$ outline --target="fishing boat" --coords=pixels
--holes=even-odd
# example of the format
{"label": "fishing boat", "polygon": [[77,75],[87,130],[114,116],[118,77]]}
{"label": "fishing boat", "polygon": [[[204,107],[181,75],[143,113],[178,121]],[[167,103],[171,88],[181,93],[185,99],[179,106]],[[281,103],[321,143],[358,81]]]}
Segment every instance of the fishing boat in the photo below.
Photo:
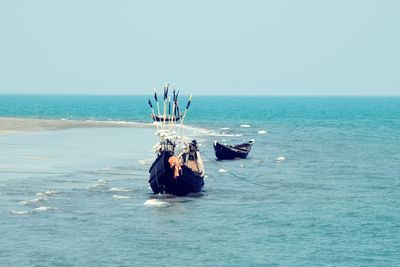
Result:
{"label": "fishing boat", "polygon": [[196,140],[192,140],[188,145],[183,152],[178,155],[175,155],[175,145],[167,139],[164,143],[162,143],[156,159],[151,166],[149,171],[150,175],[149,182],[153,192],[156,194],[161,193],[166,193],[178,196],[183,196],[192,193],[199,193],[204,185],[204,180],[205,172]]}
{"label": "fishing boat", "polygon": [[184,114],[182,116],[179,111],[178,94],[173,91],[172,111],[170,107],[171,102],[168,97],[168,85],[164,87],[164,92],[163,115],[160,110],[156,91],[154,96],[157,106],[158,115],[155,115],[155,111],[149,98],[148,102],[151,109],[154,123],[160,140],[155,146],[156,158],[149,170],[150,177],[149,182],[150,186],[154,194],[164,193],[179,196],[184,196],[190,193],[197,193],[201,191],[204,185],[204,180],[205,172],[198,145],[196,140],[191,140],[185,136],[180,135],[184,120],[190,105],[192,97],[189,98]]}
{"label": "fishing boat", "polygon": [[159,116],[151,114],[151,118],[152,116],[153,121],[160,122],[167,121],[165,122],[175,121],[179,121],[182,117],[181,115],[175,116],[167,116],[164,118],[163,116]]}
{"label": "fishing boat", "polygon": [[240,158],[245,159],[248,155],[251,149],[254,142],[254,140],[249,140],[251,141],[237,145],[231,146],[233,145],[222,144],[216,141],[214,143],[214,148],[216,157],[220,160]]}

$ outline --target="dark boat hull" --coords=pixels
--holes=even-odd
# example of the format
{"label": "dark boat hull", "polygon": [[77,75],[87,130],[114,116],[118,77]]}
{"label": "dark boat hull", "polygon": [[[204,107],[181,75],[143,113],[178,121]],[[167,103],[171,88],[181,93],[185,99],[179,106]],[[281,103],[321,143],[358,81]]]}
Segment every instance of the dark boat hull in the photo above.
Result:
{"label": "dark boat hull", "polygon": [[252,143],[243,144],[235,147],[241,147],[241,149],[238,149],[234,147],[221,144],[217,142],[214,143],[214,148],[216,157],[220,160],[228,160],[232,159],[239,158],[245,159],[248,155],[251,149],[253,143],[251,142]]}
{"label": "dark boat hull", "polygon": [[204,184],[204,177],[198,175],[185,166],[182,166],[182,174],[174,179],[173,169],[169,166],[168,159],[172,154],[168,152],[162,152],[157,158],[152,165],[149,170],[150,176],[149,182],[153,192],[156,194],[161,193],[165,193],[172,194],[178,196],[182,196],[186,195],[190,193],[196,193],[200,192]]}
{"label": "dark boat hull", "polygon": [[161,122],[165,121],[166,122],[175,121],[179,121],[181,119],[181,115],[177,116],[174,116],[173,118],[169,115],[164,118],[163,116],[156,116],[152,115],[153,122],[154,121]]}

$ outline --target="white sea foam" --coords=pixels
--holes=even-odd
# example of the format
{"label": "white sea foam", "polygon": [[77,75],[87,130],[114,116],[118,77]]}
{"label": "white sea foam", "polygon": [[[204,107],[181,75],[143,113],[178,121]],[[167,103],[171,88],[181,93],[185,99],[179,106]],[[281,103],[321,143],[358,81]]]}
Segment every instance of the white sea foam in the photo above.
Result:
{"label": "white sea foam", "polygon": [[146,206],[161,207],[167,206],[169,204],[166,202],[164,202],[158,199],[150,199],[144,202],[145,207]]}
{"label": "white sea foam", "polygon": [[43,201],[45,201],[48,199],[45,197],[40,197],[32,200],[28,200],[20,201],[19,204],[24,205],[29,205],[36,204]]}
{"label": "white sea foam", "polygon": [[35,194],[37,196],[44,197],[55,194],[56,193],[58,192],[52,190],[48,190],[44,192],[39,192]]}
{"label": "white sea foam", "polygon": [[266,130],[262,130],[258,131],[258,134],[267,134],[268,131]]}
{"label": "white sea foam", "polygon": [[[202,135],[209,135],[214,133],[214,131],[204,128],[197,127],[185,125],[184,127],[183,125],[183,129],[187,130],[191,132],[189,135],[197,136]],[[182,132],[181,133],[182,135]]]}
{"label": "white sea foam", "polygon": [[140,163],[138,164],[145,165],[149,165],[155,160],[153,159],[145,159],[137,161]]}
{"label": "white sea foam", "polygon": [[28,205],[32,203],[30,200],[23,200],[25,201],[20,201],[19,204],[24,205]]}
{"label": "white sea foam", "polygon": [[115,192],[130,192],[133,190],[121,188],[116,187],[112,187],[110,190],[110,191]]}
{"label": "white sea foam", "polygon": [[96,184],[92,186],[89,187],[92,188],[102,188],[106,187],[106,184]]}
{"label": "white sea foam", "polygon": [[209,136],[224,137],[232,137],[236,136],[234,134],[220,133],[213,133],[209,134]]}
{"label": "white sea foam", "polygon": [[12,214],[17,215],[25,215],[33,213],[30,211],[19,211],[12,210],[8,211]]}
{"label": "white sea foam", "polygon": [[209,136],[224,137],[232,137],[236,136],[234,134],[220,133],[212,133],[208,134]]}
{"label": "white sea foam", "polygon": [[226,170],[221,168],[221,169],[218,170],[218,172],[223,173],[228,172]]}
{"label": "white sea foam", "polygon": [[96,183],[95,185],[91,186],[91,188],[99,188],[106,187],[107,185],[107,181],[103,180],[104,179],[99,179]]}
{"label": "white sea foam", "polygon": [[41,206],[39,207],[34,209],[34,210],[39,212],[43,212],[47,211],[51,209],[56,209],[48,206]]}
{"label": "white sea foam", "polygon": [[285,159],[285,157],[281,156],[276,159],[277,162],[284,161]]}
{"label": "white sea foam", "polygon": [[119,195],[114,195],[111,197],[118,199],[129,199],[130,197],[129,196]]}
{"label": "white sea foam", "polygon": [[250,128],[250,125],[248,124],[243,124],[239,126],[242,128]]}

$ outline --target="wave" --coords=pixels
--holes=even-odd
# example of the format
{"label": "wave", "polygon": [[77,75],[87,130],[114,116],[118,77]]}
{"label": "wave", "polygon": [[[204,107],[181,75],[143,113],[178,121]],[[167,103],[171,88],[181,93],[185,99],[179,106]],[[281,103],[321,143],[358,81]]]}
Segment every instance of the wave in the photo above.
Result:
{"label": "wave", "polygon": [[281,156],[277,158],[276,161],[279,162],[286,160],[285,159],[285,157]]}
{"label": "wave", "polygon": [[144,202],[145,207],[146,206],[159,207],[164,207],[169,205],[169,203],[158,199],[150,199]]}
{"label": "wave", "polygon": [[154,160],[153,158],[151,159],[145,159],[137,161],[139,162],[139,164],[144,165],[151,165]]}
{"label": "wave", "polygon": [[33,212],[31,211],[20,211],[10,210],[9,212],[14,215],[25,215],[30,214]]}
{"label": "wave", "polygon": [[39,207],[34,209],[35,211],[39,212],[43,212],[53,209],[57,209],[52,207],[46,206],[41,206]]}
{"label": "wave", "polygon": [[110,191],[115,192],[130,192],[133,190],[121,188],[116,187],[112,187],[110,190]]}
{"label": "wave", "polygon": [[130,197],[131,196],[118,195],[114,195],[111,197],[118,199],[129,199]]}
{"label": "wave", "polygon": [[107,181],[102,179],[100,179],[92,186],[89,187],[92,188],[102,188],[107,187]]}
{"label": "wave", "polygon": [[190,137],[191,136],[204,136],[211,135],[215,133],[215,131],[205,128],[194,126],[184,125],[183,128],[184,129],[191,131]]}
{"label": "wave", "polygon": [[210,133],[209,136],[224,137],[233,137],[236,135],[234,134],[219,133],[213,132],[215,133]]}
{"label": "wave", "polygon": [[267,134],[268,131],[266,130],[262,130],[258,131],[258,134]]}
{"label": "wave", "polygon": [[52,190],[48,190],[44,192],[39,192],[34,195],[38,196],[42,196],[43,197],[55,194],[58,192],[53,190]]}
{"label": "wave", "polygon": [[45,197],[41,197],[31,200],[24,200],[19,202],[19,204],[26,206],[27,205],[31,205],[35,204],[45,201],[49,200]]}
{"label": "wave", "polygon": [[242,128],[248,128],[252,127],[248,124],[243,124],[239,126]]}

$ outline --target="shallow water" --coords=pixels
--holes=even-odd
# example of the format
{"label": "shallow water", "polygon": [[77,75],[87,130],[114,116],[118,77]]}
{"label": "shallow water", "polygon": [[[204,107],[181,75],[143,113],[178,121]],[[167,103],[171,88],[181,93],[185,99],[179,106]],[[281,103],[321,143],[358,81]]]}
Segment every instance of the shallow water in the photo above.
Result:
{"label": "shallow water", "polygon": [[[245,98],[203,98],[197,100],[207,112],[200,113],[194,98],[194,109],[189,121],[199,128],[192,134],[199,140],[207,173],[204,190],[201,194],[181,198],[152,195],[147,182],[155,138],[153,129],[142,128],[134,129],[75,129],[0,136],[0,230],[3,234],[0,255],[1,266],[215,266],[316,266],[320,265],[341,266],[396,266],[400,264],[400,98]],[[232,143],[250,139],[255,138],[254,146],[247,160],[215,161],[212,149],[213,139]],[[115,116],[111,119],[126,120],[125,115]],[[141,121],[139,114],[131,120]],[[247,103],[238,107],[238,103]]]}

